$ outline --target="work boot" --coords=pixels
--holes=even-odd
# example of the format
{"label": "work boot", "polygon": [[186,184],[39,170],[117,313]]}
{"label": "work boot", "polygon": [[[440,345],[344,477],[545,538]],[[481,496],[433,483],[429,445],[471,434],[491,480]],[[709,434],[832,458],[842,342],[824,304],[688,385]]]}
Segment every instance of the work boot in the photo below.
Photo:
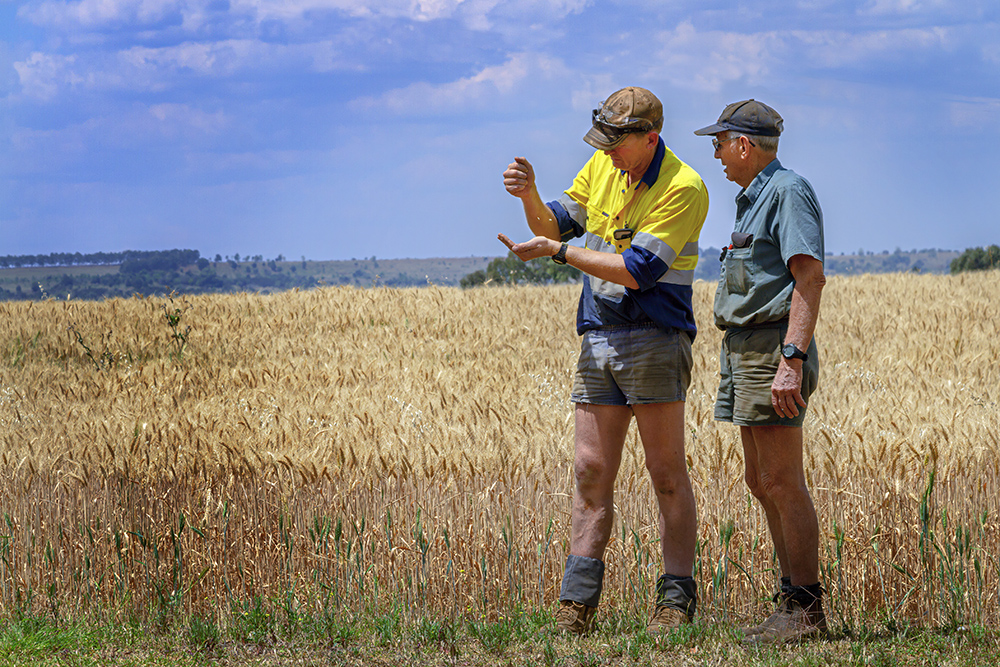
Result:
{"label": "work boot", "polygon": [[782,614],[787,613],[786,606],[786,602],[791,593],[791,582],[789,577],[781,577],[779,590],[773,595],[773,601],[775,604],[775,610],[762,622],[754,626],[742,628],[745,638],[763,633],[780,618]]}
{"label": "work boot", "polygon": [[597,607],[591,607],[579,602],[568,600],[562,600],[555,615],[556,631],[582,636],[589,634],[593,629]]}
{"label": "work boot", "polygon": [[697,607],[697,584],[691,576],[680,576],[664,574],[656,582],[656,601],[653,614],[647,626],[647,633],[657,635],[666,634],[685,624],[691,623]]}
{"label": "work boot", "polygon": [[742,628],[745,637],[750,637],[764,633],[781,618],[789,613],[787,606],[788,599],[776,597],[776,606],[774,611],[764,621],[757,625],[750,627]]}
{"label": "work boot", "polygon": [[571,633],[579,636],[587,634],[593,630],[593,621],[602,591],[605,566],[602,560],[576,555],[568,555],[559,596],[560,606],[555,615],[557,632]]}
{"label": "work boot", "polygon": [[659,605],[655,607],[654,612],[647,626],[647,633],[651,635],[663,635],[669,633],[683,625],[692,623],[691,618],[683,611],[674,607],[663,605]]}
{"label": "work boot", "polygon": [[800,595],[785,598],[780,608],[765,622],[767,626],[757,633],[746,637],[744,641],[748,643],[765,644],[773,644],[788,643],[827,636],[827,625],[821,597],[813,597],[810,603],[804,605]]}

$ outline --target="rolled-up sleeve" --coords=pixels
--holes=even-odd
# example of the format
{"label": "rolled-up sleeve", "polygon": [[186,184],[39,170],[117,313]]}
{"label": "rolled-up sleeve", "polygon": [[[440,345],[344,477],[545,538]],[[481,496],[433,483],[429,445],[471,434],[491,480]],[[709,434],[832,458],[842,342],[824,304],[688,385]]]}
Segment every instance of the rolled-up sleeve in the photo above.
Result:
{"label": "rolled-up sleeve", "polygon": [[575,201],[568,195],[564,194],[560,199],[546,203],[553,214],[558,224],[561,239],[565,241],[582,236],[586,229],[587,213],[584,207]]}

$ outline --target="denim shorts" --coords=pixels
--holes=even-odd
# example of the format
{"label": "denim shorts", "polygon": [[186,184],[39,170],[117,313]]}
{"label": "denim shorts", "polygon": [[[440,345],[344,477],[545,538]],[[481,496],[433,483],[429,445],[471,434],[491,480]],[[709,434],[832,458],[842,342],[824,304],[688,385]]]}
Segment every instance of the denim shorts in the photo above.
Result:
{"label": "denim shorts", "polygon": [[665,331],[654,324],[641,324],[610,327],[586,331],[582,336],[581,351],[573,386],[571,400],[575,403],[606,405],[628,405],[684,401],[691,377],[692,362],[691,335],[682,331]]}
{"label": "denim shorts", "polygon": [[[771,387],[781,359],[781,349],[787,329],[787,322],[773,326],[727,330],[723,338],[720,359],[721,375],[714,413],[714,419],[744,426],[778,425],[802,426],[807,409],[797,405],[799,416],[791,418],[779,417],[771,401]],[[806,352],[808,358],[803,364],[803,377],[801,393],[807,403],[818,384],[819,372],[819,356],[814,338]]]}

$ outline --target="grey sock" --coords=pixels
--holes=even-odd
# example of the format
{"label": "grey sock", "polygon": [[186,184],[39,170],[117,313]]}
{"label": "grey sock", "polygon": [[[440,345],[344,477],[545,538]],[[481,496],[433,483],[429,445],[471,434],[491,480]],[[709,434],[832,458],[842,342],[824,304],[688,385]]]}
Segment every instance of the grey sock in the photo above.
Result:
{"label": "grey sock", "polygon": [[566,562],[560,596],[560,601],[572,601],[579,602],[591,607],[597,607],[602,592],[605,567],[604,561],[582,556],[569,555]]}
{"label": "grey sock", "polygon": [[683,577],[668,574],[664,574],[658,580],[656,586],[656,606],[667,606],[681,610],[690,617],[695,616],[697,605],[697,584],[691,576]]}

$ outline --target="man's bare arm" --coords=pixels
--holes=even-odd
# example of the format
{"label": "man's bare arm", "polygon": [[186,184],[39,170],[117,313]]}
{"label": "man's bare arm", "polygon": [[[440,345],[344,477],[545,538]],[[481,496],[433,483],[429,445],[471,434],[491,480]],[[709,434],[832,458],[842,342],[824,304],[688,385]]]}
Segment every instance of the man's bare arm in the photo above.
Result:
{"label": "man's bare arm", "polygon": [[[793,344],[804,352],[812,341],[818,317],[822,290],[826,282],[822,262],[810,256],[800,254],[792,257],[789,261],[789,268],[795,280],[790,309],[789,322],[784,344]],[[801,394],[802,378],[802,360],[795,359],[789,360],[782,357],[778,370],[772,385],[772,404],[779,415],[783,417],[798,416],[798,406],[805,407],[806,403]]]}
{"label": "man's bare arm", "polygon": [[[627,269],[622,255],[599,252],[585,248],[569,246],[566,255],[567,264],[579,269],[589,275],[633,289],[638,289],[638,283]],[[499,234],[498,239],[502,242],[523,261],[556,255],[561,246],[561,242],[541,235],[523,243],[516,244],[503,234]]]}
{"label": "man's bare arm", "polygon": [[521,199],[524,209],[525,217],[530,229],[535,235],[558,241],[561,238],[557,221],[551,210],[545,204],[538,193],[535,183],[535,176],[533,168],[526,158],[516,156],[515,161],[509,164],[503,175],[505,188],[510,194]]}

